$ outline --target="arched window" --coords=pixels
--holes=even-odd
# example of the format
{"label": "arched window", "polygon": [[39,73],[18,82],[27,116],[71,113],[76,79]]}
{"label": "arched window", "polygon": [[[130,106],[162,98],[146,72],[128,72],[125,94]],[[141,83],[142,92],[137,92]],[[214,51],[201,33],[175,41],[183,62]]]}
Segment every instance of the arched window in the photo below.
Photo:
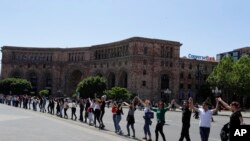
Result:
{"label": "arched window", "polygon": [[10,77],[17,78],[21,78],[22,76],[21,77],[21,72],[17,70],[15,71],[13,71],[10,75]]}

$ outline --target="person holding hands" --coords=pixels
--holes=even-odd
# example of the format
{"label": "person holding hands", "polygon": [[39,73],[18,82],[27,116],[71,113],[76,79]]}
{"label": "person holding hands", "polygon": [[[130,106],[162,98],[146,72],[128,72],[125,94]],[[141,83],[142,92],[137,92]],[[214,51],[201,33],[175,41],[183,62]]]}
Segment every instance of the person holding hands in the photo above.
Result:
{"label": "person holding hands", "polygon": [[189,98],[189,100],[191,104],[192,109],[195,111],[199,112],[200,119],[199,123],[200,131],[201,141],[208,141],[209,136],[210,132],[211,122],[212,115],[218,111],[218,105],[219,101],[217,99],[216,102],[216,108],[214,109],[209,110],[208,108],[208,104],[207,102],[203,102],[202,107],[203,108],[197,108],[193,106],[193,102],[192,98]]}

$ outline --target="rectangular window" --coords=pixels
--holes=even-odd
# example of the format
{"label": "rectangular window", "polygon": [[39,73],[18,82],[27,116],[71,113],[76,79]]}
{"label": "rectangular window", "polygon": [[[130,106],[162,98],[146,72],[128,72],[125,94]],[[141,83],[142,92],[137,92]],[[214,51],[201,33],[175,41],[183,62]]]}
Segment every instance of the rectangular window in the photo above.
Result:
{"label": "rectangular window", "polygon": [[142,81],[142,86],[146,86],[146,81]]}
{"label": "rectangular window", "polygon": [[181,89],[185,88],[184,87],[183,83],[180,83],[180,87],[179,85],[180,89]]}
{"label": "rectangular window", "polygon": [[144,47],[144,53],[146,56],[148,52],[148,48],[146,47]]}
{"label": "rectangular window", "polygon": [[180,79],[183,79],[184,78],[184,74],[182,73],[180,73]]}
{"label": "rectangular window", "polygon": [[237,57],[238,56],[238,52],[233,52],[233,56]]}
{"label": "rectangular window", "polygon": [[161,66],[164,66],[164,61],[161,61]]}
{"label": "rectangular window", "polygon": [[170,63],[170,67],[173,67],[173,63],[171,61]]}

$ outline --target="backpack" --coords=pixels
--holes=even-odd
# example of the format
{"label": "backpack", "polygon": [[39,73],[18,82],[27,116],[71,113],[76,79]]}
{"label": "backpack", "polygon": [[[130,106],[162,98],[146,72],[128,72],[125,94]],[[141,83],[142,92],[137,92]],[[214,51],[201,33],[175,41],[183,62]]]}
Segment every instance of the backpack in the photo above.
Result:
{"label": "backpack", "polygon": [[111,110],[112,113],[116,113],[117,111],[117,107],[113,106]]}
{"label": "backpack", "polygon": [[222,128],[220,133],[221,141],[228,141],[229,137],[229,132],[230,128],[229,127],[229,123],[226,123]]}
{"label": "backpack", "polygon": [[149,119],[153,119],[154,117],[154,112],[152,112],[152,111],[148,109],[146,113],[145,111],[145,118]]}

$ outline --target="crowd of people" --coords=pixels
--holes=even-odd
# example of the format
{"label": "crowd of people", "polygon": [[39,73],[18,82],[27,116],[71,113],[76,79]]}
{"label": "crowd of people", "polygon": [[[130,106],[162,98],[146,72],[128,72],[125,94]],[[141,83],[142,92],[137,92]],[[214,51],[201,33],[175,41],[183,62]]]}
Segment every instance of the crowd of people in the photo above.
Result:
{"label": "crowd of people", "polygon": [[[216,107],[213,109],[209,109],[208,104],[206,101],[200,107],[193,104],[193,99],[189,98],[188,100],[184,101],[182,106],[178,105],[176,101],[172,100],[170,104],[166,105],[166,103],[159,101],[156,105],[156,107],[153,107],[150,100],[142,100],[136,96],[130,103],[124,102],[119,102],[108,100],[105,95],[101,97],[90,98],[84,99],[74,100],[62,98],[47,98],[39,96],[33,96],[24,95],[20,96],[4,95],[0,95],[0,103],[10,105],[17,107],[22,107],[25,109],[32,109],[37,112],[39,106],[40,112],[48,113],[63,118],[68,119],[67,109],[71,109],[71,120],[77,120],[76,112],[76,108],[79,104],[80,111],[79,116],[79,121],[86,123],[97,128],[103,129],[105,126],[103,121],[103,117],[105,113],[105,107],[110,105],[110,103],[112,104],[111,113],[112,111],[115,132],[118,134],[124,134],[121,129],[120,122],[122,118],[123,112],[123,105],[129,106],[128,112],[126,117],[127,125],[126,124],[127,132],[126,136],[127,136],[136,137],[134,125],[135,123],[135,118],[134,114],[136,110],[138,105],[143,105],[144,109],[143,119],[145,120],[143,128],[144,134],[143,140],[152,141],[150,127],[155,114],[153,112],[157,113],[156,114],[155,140],[158,141],[159,137],[159,132],[163,140],[163,141],[167,141],[165,135],[163,131],[163,127],[165,124],[165,113],[169,110],[174,106],[182,110],[182,128],[180,136],[179,141],[183,141],[185,137],[187,141],[191,140],[189,135],[190,121],[192,112],[198,113],[199,121],[199,130],[201,141],[208,141],[211,125],[212,120],[212,115],[218,112],[219,103],[232,112],[229,123],[225,125],[229,128],[238,126],[244,124],[242,116],[240,110],[240,104],[234,101],[229,105],[220,98],[216,98]],[[230,140],[230,130],[228,129],[225,136],[225,133],[222,138],[223,141]],[[132,130],[132,136],[131,136],[130,131],[130,127]],[[56,112],[53,111],[56,109]]]}

